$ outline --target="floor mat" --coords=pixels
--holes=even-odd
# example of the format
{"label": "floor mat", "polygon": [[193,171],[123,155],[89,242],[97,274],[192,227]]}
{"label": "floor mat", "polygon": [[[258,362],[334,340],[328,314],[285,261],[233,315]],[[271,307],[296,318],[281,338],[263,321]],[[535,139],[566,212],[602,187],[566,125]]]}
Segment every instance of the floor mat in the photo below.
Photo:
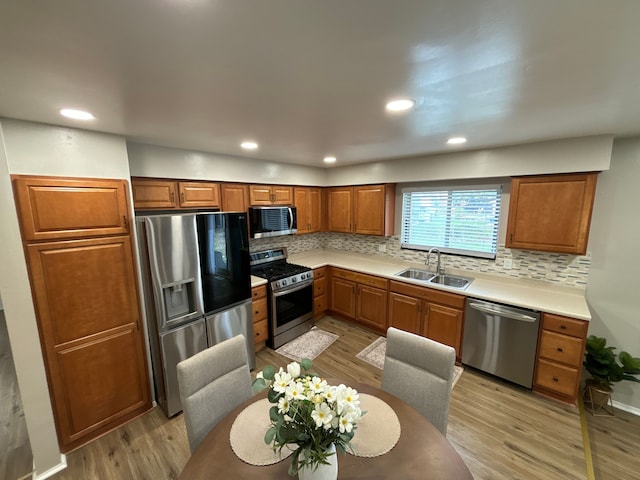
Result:
{"label": "floor mat", "polygon": [[280,347],[275,352],[299,362],[305,358],[314,359],[340,337],[338,335],[319,329],[314,326],[311,330]]}

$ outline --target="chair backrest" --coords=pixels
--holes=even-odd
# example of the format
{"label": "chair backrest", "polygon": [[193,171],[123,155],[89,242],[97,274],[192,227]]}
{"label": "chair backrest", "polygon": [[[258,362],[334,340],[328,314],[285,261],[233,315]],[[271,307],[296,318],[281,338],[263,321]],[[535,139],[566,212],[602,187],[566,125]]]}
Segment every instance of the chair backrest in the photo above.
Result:
{"label": "chair backrest", "polygon": [[417,335],[390,327],[387,332],[387,342],[385,360],[381,385],[382,389],[400,398],[417,410],[445,435],[446,434],[455,360],[455,349],[451,347]]}
{"label": "chair backrest", "polygon": [[252,396],[251,382],[244,337],[237,335],[178,363],[177,373],[180,395],[190,448],[193,453],[207,434],[227,413]]}

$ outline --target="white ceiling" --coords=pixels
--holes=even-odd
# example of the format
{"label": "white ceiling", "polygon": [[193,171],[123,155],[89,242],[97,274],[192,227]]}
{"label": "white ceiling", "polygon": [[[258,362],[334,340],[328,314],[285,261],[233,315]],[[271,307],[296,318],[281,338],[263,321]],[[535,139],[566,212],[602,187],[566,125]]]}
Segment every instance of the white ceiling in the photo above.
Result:
{"label": "white ceiling", "polygon": [[[447,137],[461,134],[469,138],[466,149],[605,133],[623,136],[640,133],[640,0],[51,0],[2,0],[0,7],[0,116],[83,128],[119,134],[139,142],[317,166],[328,153],[338,157],[338,165],[447,151]],[[418,106],[410,113],[391,115],[384,111],[385,102],[396,95],[416,98]],[[88,124],[61,118],[57,111],[64,106],[90,110],[97,118]],[[241,141],[250,138],[260,143],[260,149],[250,155],[238,148]]]}

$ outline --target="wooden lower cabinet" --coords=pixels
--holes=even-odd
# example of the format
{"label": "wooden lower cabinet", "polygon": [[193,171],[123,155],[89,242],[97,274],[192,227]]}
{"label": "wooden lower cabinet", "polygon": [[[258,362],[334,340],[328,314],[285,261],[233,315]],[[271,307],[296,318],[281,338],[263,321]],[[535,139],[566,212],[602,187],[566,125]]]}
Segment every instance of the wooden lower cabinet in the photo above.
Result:
{"label": "wooden lower cabinet", "polygon": [[461,345],[463,314],[463,310],[433,303],[429,303],[427,307],[426,316],[423,321],[422,335],[438,342],[454,347],[456,350],[457,357],[461,357]]}
{"label": "wooden lower cabinet", "polygon": [[389,326],[416,334],[421,334],[421,308],[422,300],[416,298],[391,291],[389,294],[388,320]]}
{"label": "wooden lower cabinet", "polygon": [[331,295],[330,310],[344,317],[355,321],[384,334],[387,327],[388,280],[374,276],[337,268],[331,268]]}
{"label": "wooden lower cabinet", "polygon": [[465,297],[460,295],[392,280],[390,284],[389,303],[389,326],[421,335],[444,344],[451,346],[456,349],[456,359],[461,360],[461,344]]}
{"label": "wooden lower cabinet", "polygon": [[130,236],[110,237],[27,244],[26,249],[40,334],[61,451],[68,452],[147,411],[151,406],[145,349],[140,327],[137,286],[133,265]]}
{"label": "wooden lower cabinet", "polygon": [[588,327],[588,322],[581,320],[547,313],[543,313],[537,353],[533,390],[539,393],[570,403],[575,404],[577,400]]}
{"label": "wooden lower cabinet", "polygon": [[327,288],[327,267],[321,267],[314,270],[314,319],[322,318],[325,314],[328,306],[327,295],[328,297]]}
{"label": "wooden lower cabinet", "polygon": [[266,285],[262,285],[252,288],[253,319],[254,329],[254,344],[256,347],[256,351],[263,349],[269,337],[268,322],[268,307],[266,293]]}

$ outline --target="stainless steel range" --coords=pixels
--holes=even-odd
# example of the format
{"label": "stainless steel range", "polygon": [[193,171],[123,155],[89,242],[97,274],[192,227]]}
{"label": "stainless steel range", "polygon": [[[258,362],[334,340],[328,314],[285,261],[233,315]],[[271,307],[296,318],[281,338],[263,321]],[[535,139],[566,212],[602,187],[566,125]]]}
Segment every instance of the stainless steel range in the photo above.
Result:
{"label": "stainless steel range", "polygon": [[282,248],[251,253],[251,274],[268,280],[269,332],[268,346],[275,349],[304,333],[313,326],[313,272],[310,268],[286,262],[288,249]]}

